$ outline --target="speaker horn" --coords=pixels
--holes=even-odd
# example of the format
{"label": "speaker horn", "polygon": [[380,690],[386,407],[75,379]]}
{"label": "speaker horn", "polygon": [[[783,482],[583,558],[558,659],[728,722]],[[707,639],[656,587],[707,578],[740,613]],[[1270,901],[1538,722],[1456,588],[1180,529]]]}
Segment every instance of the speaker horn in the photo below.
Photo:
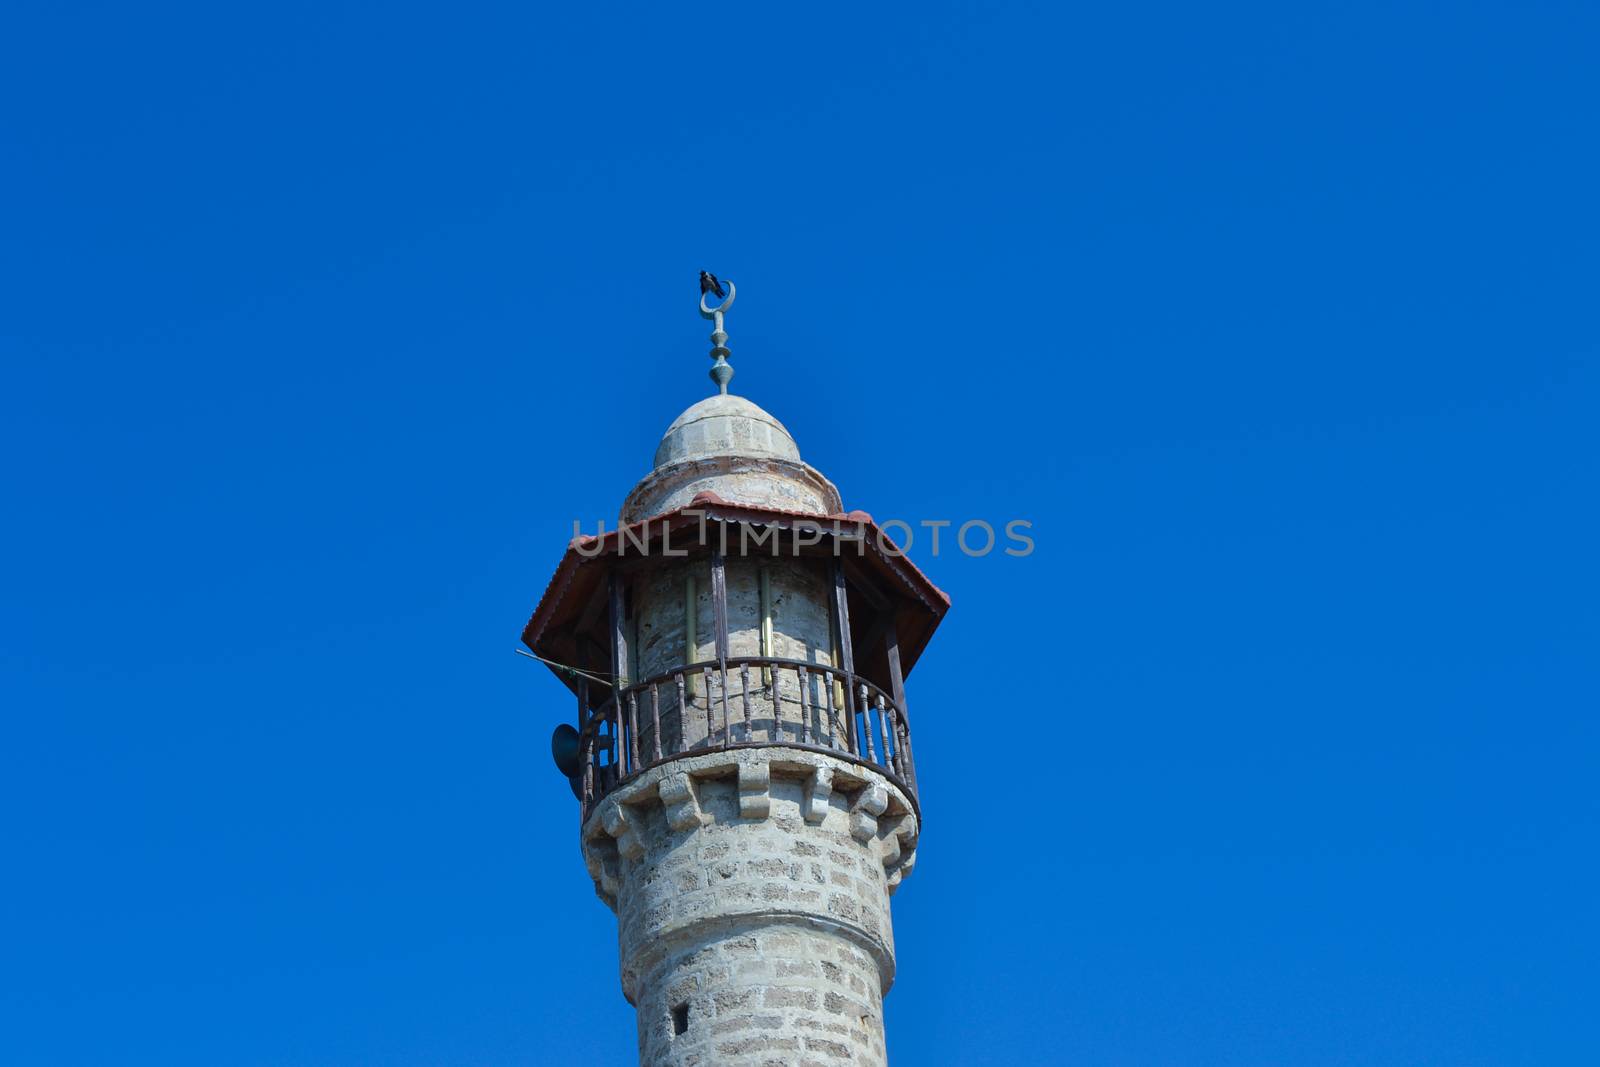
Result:
{"label": "speaker horn", "polygon": [[567,778],[575,778],[581,770],[581,757],[579,731],[569,723],[563,723],[554,728],[551,740],[552,757],[557,768]]}

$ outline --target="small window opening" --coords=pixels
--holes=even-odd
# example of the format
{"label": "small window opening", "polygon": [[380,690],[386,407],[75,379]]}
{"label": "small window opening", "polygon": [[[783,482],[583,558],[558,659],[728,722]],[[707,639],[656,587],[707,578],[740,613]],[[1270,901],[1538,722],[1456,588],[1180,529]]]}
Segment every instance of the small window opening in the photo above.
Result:
{"label": "small window opening", "polygon": [[672,1026],[674,1036],[683,1035],[688,1030],[689,1010],[689,1005],[686,1003],[675,1006],[671,1009]]}

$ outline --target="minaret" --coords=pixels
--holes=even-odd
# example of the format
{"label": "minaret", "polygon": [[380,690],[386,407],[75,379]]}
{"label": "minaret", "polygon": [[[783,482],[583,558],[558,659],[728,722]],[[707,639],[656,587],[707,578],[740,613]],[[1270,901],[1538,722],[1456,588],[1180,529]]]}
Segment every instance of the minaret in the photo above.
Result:
{"label": "minaret", "polygon": [[[889,900],[913,866],[921,818],[904,680],[948,607],[948,601],[861,510],[845,513],[835,485],[805,462],[785,426],[754,403],[726,392],[733,375],[723,318],[736,296],[731,282],[725,300],[700,312],[714,323],[711,377],[720,390],[670,423],[647,473],[625,498],[617,531],[574,538],[524,632],[524,643],[551,667],[576,698],[576,721],[556,728],[553,750],[579,801],[581,851],[599,897],[618,914],[621,989],[637,1010],[639,1060],[649,1067],[737,1067],[775,1064],[886,1064],[882,1003],[896,973]],[[794,390],[790,398],[828,404],[838,391]],[[864,441],[881,442],[888,419],[860,425]]]}

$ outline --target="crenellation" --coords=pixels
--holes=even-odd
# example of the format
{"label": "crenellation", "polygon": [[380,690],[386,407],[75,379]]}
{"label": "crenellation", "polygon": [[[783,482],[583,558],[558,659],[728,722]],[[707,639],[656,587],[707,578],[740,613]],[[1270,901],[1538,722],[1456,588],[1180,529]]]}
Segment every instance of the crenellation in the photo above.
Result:
{"label": "crenellation", "polygon": [[[677,1067],[692,1063],[757,1064],[780,1048],[762,1037],[822,1041],[792,1049],[831,1063],[882,1064],[881,1002],[893,979],[893,947],[888,918],[886,868],[895,866],[902,851],[898,833],[914,823],[914,808],[898,789],[861,768],[820,753],[785,752],[783,760],[767,760],[763,752],[734,750],[687,757],[650,771],[613,792],[591,817],[583,832],[584,851],[603,897],[618,911],[624,992],[638,1009],[641,1063]],[[820,769],[831,785],[824,819],[808,820],[804,811],[820,799],[814,787]],[[863,838],[851,832],[855,814],[871,817],[875,832]],[[686,1007],[686,1032],[673,1033],[672,1011]],[[763,814],[750,815],[752,794],[765,801]],[[682,813],[693,800],[693,819]]]}

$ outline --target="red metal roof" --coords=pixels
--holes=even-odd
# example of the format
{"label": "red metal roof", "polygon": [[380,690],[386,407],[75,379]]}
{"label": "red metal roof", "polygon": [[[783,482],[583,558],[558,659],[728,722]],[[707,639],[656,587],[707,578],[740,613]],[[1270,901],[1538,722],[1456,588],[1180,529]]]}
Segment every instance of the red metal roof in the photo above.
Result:
{"label": "red metal roof", "polygon": [[712,522],[820,530],[824,543],[849,531],[850,542],[860,541],[860,554],[850,553],[849,558],[863,562],[913,610],[897,613],[903,624],[900,643],[903,668],[907,675],[950,605],[949,597],[929,580],[864,511],[826,515],[728,502],[709,492],[701,492],[686,506],[654,515],[603,534],[577,536],[570,543],[521,636],[532,651],[548,654],[541,645],[562,622],[572,622],[594,595],[612,560],[626,556],[628,547],[648,542],[654,531],[675,531]]}

